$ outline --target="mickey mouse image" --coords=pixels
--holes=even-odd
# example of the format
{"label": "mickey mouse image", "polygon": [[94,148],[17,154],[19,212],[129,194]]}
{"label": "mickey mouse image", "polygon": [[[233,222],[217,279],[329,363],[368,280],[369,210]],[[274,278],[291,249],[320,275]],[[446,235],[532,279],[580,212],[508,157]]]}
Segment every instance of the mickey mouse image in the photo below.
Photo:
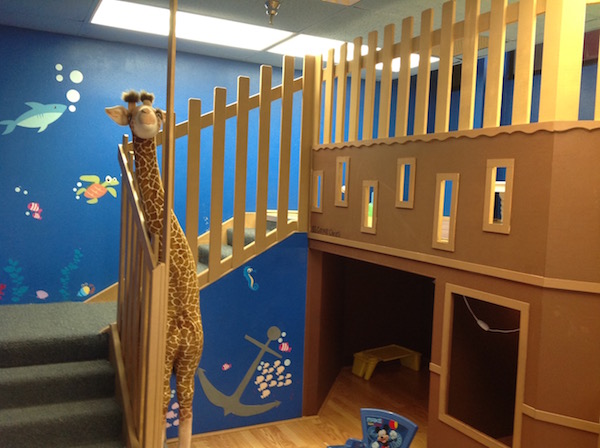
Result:
{"label": "mickey mouse image", "polygon": [[383,447],[388,448],[399,448],[402,444],[402,436],[393,429],[390,429],[389,425],[386,424],[382,426],[375,426],[370,428],[369,435],[371,440],[375,439],[372,443],[370,448],[379,448]]}

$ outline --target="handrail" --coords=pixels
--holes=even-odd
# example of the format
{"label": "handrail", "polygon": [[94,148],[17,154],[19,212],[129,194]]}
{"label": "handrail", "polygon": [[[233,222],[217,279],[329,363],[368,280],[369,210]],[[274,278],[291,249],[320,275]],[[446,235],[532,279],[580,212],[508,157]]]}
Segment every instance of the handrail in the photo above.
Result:
{"label": "handrail", "polygon": [[157,346],[164,340],[165,316],[161,309],[166,309],[167,291],[167,273],[164,263],[158,263],[157,237],[152,243],[147,233],[139,196],[136,189],[130,156],[131,146],[125,135],[123,144],[119,145],[119,162],[123,173],[122,192],[121,233],[118,301],[117,306],[117,328],[122,357],[126,391],[121,391],[121,396],[129,397],[129,401],[123,403],[128,428],[127,437],[135,435],[135,439],[128,441],[128,446],[159,446],[161,437],[156,437],[156,428],[161,427],[162,413],[162,394],[153,393],[158,381],[162,385],[162,373],[164,369],[164,359],[156,355]]}

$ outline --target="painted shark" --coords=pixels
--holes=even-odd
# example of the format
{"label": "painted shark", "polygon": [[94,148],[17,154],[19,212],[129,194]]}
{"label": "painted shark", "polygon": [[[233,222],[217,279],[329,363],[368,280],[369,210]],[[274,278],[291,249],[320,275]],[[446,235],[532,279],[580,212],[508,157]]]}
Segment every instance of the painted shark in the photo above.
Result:
{"label": "painted shark", "polygon": [[28,128],[39,128],[38,133],[43,132],[48,126],[50,124],[59,119],[66,109],[66,106],[61,104],[43,104],[35,102],[26,102],[25,104],[30,107],[30,110],[24,113],[14,120],[6,120],[0,121],[0,124],[7,126],[2,135],[10,134],[17,126]]}

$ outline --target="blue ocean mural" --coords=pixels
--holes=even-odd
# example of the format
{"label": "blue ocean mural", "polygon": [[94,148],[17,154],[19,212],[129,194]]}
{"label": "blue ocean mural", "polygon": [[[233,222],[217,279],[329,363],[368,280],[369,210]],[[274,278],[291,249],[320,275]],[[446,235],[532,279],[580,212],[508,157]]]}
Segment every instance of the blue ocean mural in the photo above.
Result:
{"label": "blue ocean mural", "polygon": [[[86,300],[118,281],[121,177],[116,148],[124,133],[105,116],[104,108],[119,103],[122,92],[134,88],[154,92],[159,105],[166,102],[166,51],[156,49],[0,26],[0,40],[12,51],[3,55],[3,68],[0,72],[0,263],[0,305]],[[259,65],[182,53],[177,60],[175,111],[178,122],[187,119],[188,97],[202,98],[204,111],[212,108],[214,85],[220,85],[228,89],[231,101],[235,99],[237,76],[242,75],[251,77],[251,91],[258,92]],[[200,233],[208,229],[210,179],[211,141],[203,138]],[[177,193],[185,190],[185,150],[176,151],[175,211],[181,222],[185,222],[185,196]],[[233,169],[226,182],[226,195],[233,197]],[[273,85],[280,83],[280,71],[274,70]],[[257,156],[249,150],[248,164],[255,164]],[[253,192],[248,190],[248,209],[252,211]],[[257,130],[250,130],[249,141],[255,140]],[[82,253],[73,269],[74,253]],[[275,105],[273,115],[279,113]],[[273,136],[274,145],[279,136]]]}

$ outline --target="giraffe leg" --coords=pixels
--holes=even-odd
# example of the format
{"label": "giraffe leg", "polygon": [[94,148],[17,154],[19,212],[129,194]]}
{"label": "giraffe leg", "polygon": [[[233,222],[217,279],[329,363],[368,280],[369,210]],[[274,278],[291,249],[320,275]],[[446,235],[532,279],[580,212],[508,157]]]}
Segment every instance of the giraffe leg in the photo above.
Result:
{"label": "giraffe leg", "polygon": [[193,413],[193,401],[195,382],[195,375],[201,357],[203,346],[203,335],[201,324],[197,323],[192,326],[191,331],[182,331],[182,346],[179,351],[175,364],[178,400],[180,405],[179,448],[190,448],[191,444]]}
{"label": "giraffe leg", "polygon": [[177,339],[172,339],[167,341],[165,365],[163,380],[163,430],[162,430],[164,445],[166,448],[166,432],[167,416],[170,400],[171,402],[171,393],[170,380],[172,375],[174,362],[176,354],[176,345],[172,342]]}

